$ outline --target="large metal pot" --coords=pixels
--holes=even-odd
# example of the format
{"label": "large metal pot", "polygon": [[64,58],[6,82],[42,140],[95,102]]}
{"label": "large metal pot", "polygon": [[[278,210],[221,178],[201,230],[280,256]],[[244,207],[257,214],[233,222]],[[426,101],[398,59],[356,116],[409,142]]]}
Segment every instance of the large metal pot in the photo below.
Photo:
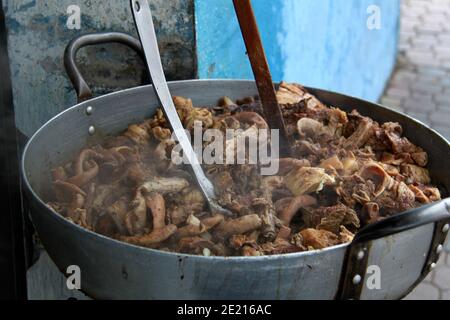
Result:
{"label": "large metal pot", "polygon": [[[25,147],[22,162],[24,187],[31,206],[31,217],[44,246],[61,271],[72,265],[80,266],[82,290],[91,297],[103,299],[343,299],[398,299],[407,294],[429,271],[437,260],[448,230],[450,199],[399,215],[368,227],[360,232],[353,243],[338,246],[319,251],[264,257],[205,257],[163,252],[139,247],[117,241],[86,230],[68,221],[45,205],[45,200],[50,191],[50,169],[68,160],[86,145],[101,142],[105,136],[119,133],[130,124],[152,116],[159,104],[151,86],[143,86],[114,93],[80,103],[57,115],[36,132]],[[393,121],[402,124],[406,135],[416,144],[425,148],[431,158],[429,166],[433,180],[445,191],[450,190],[450,171],[447,164],[450,159],[450,145],[442,136],[416,120],[379,105],[332,92],[309,88],[310,92],[327,104],[337,106],[347,111],[354,109],[380,122]],[[253,81],[230,80],[189,80],[169,83],[172,94],[191,98],[196,106],[214,105],[219,97],[226,96],[236,99],[258,94]],[[88,97],[89,89],[81,77],[74,63],[75,52],[83,45],[115,40],[139,48],[136,40],[121,34],[86,35],[72,42],[67,52],[66,62],[79,96]],[[380,271],[381,287],[366,285],[371,276],[377,276]]]}

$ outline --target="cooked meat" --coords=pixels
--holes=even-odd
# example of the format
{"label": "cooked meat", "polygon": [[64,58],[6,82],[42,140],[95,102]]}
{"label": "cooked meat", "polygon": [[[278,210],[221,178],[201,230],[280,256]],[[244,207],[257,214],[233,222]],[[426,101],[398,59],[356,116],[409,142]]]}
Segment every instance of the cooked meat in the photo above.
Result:
{"label": "cooked meat", "polygon": [[318,139],[321,135],[329,133],[328,132],[328,131],[324,125],[324,124],[316,120],[309,118],[303,118],[298,121],[297,125],[297,129],[299,134],[301,138],[311,138]]}
{"label": "cooked meat", "polygon": [[406,178],[405,182],[410,184],[415,183],[422,184],[426,185],[431,183],[431,178],[430,178],[428,170],[425,168],[420,167],[416,165],[408,164],[406,164],[401,166],[401,171],[402,175]]}
{"label": "cooked meat", "polygon": [[297,196],[307,194],[316,193],[322,190],[325,185],[330,185],[335,183],[335,179],[326,173],[324,169],[315,167],[301,167],[290,172],[285,178],[285,182],[287,187],[293,194]]}
{"label": "cooked meat", "polygon": [[415,199],[415,195],[408,187],[405,183],[401,182],[394,182],[393,186],[388,190],[379,196],[374,200],[379,206],[381,211],[385,213],[385,215],[391,215],[396,213],[405,211],[413,208],[417,206]]}
{"label": "cooked meat", "polygon": [[324,169],[345,170],[344,169],[344,165],[341,161],[337,155],[336,155],[332,157],[324,160],[320,163],[320,167]]}
{"label": "cooked meat", "polygon": [[317,200],[310,196],[306,195],[303,195],[292,198],[286,198],[281,200],[289,200],[284,204],[278,203],[280,207],[278,209],[279,217],[283,223],[287,226],[289,226],[296,213],[302,208],[305,208],[313,206],[317,204]]}
{"label": "cooked meat", "polygon": [[363,146],[373,133],[373,121],[368,118],[364,118],[360,123],[355,132],[346,140],[344,144],[344,148],[351,149],[357,149]]}
{"label": "cooked meat", "polygon": [[366,164],[361,170],[360,175],[365,181],[371,181],[374,185],[373,197],[374,196],[376,197],[382,194],[385,190],[390,188],[394,182],[394,179],[390,177],[390,175],[386,172],[382,166],[376,163],[371,162]]}
{"label": "cooked meat", "polygon": [[277,99],[280,104],[285,105],[294,105],[300,103],[305,103],[309,109],[315,110],[320,109],[325,109],[326,107],[315,97],[307,92],[305,88],[300,85],[296,84],[289,84],[285,82],[282,82],[277,92]]}
{"label": "cooked meat", "polygon": [[[433,185],[427,168],[428,154],[403,136],[403,128],[397,123],[379,123],[354,111],[347,113],[337,108],[327,107],[300,85],[282,82],[277,92],[288,132],[293,138],[292,157],[273,160],[280,170],[272,176],[260,176],[260,170],[266,163],[249,163],[232,165],[204,164],[203,168],[213,183],[221,205],[231,211],[234,216],[226,217],[209,212],[204,199],[192,176],[185,167],[172,161],[172,154],[177,146],[163,112],[159,108],[153,117],[140,123],[132,124],[120,135],[106,138],[103,144],[84,148],[69,162],[55,167],[51,172],[54,193],[47,205],[74,223],[100,234],[132,244],[162,250],[208,256],[256,256],[281,254],[320,249],[352,241],[359,228],[403,211],[441,199],[440,190]],[[174,103],[182,123],[188,131],[213,129],[226,134],[228,129],[235,129],[223,142],[224,157],[252,138],[258,138],[262,129],[268,129],[259,98],[249,97],[236,101],[224,96],[214,108],[195,108],[190,98],[174,97]],[[204,148],[208,148],[213,141],[203,143]],[[244,158],[249,161],[250,155],[245,153]]]}
{"label": "cooked meat", "polygon": [[302,218],[305,226],[308,228],[324,229],[334,233],[338,234],[341,226],[345,226],[353,230],[357,230],[360,226],[360,221],[355,211],[347,206],[341,203],[333,206],[321,207],[314,209],[305,210],[302,215]]}
{"label": "cooked meat", "polygon": [[364,224],[367,224],[379,221],[381,219],[379,206],[377,203],[373,202],[369,202],[364,205],[361,215],[361,219]]}
{"label": "cooked meat", "polygon": [[306,229],[300,232],[303,239],[303,245],[309,248],[316,249],[322,249],[339,244],[339,237],[335,234],[329,231],[325,230],[314,229],[310,228],[311,229]]}
{"label": "cooked meat", "polygon": [[339,235],[340,243],[345,243],[352,242],[354,238],[354,234],[347,229],[343,226],[341,226],[340,229]]}
{"label": "cooked meat", "polygon": [[180,238],[190,237],[197,236],[203,234],[207,232],[218,225],[223,222],[224,218],[222,215],[218,215],[206,218],[200,220],[193,215],[190,215],[186,221],[186,226],[178,229],[176,236]]}
{"label": "cooked meat", "polygon": [[152,248],[157,247],[161,243],[169,238],[174,235],[177,229],[176,225],[169,225],[159,229],[154,230],[148,234],[141,236],[119,236],[118,238],[123,241],[136,245]]}
{"label": "cooked meat", "polygon": [[237,235],[242,234],[256,230],[260,228],[262,224],[261,218],[255,214],[247,215],[239,218],[226,221],[222,222],[217,228],[216,231],[220,236],[225,238],[233,235]]}
{"label": "cooked meat", "polygon": [[355,211],[342,204],[338,204],[337,206],[327,207],[316,209],[323,212],[319,214],[324,217],[321,219],[320,223],[317,227],[318,229],[322,229],[330,231],[336,234],[338,234],[342,226],[356,230],[360,227],[360,221]]}

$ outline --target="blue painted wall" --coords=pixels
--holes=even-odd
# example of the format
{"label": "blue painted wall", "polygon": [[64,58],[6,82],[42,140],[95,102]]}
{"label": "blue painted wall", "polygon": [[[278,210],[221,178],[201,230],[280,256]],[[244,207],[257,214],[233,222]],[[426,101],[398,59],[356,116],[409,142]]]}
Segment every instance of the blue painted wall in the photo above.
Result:
{"label": "blue painted wall", "polygon": [[[274,80],[296,81],[305,85],[337,91],[375,101],[379,98],[394,66],[397,49],[398,28],[400,9],[399,0],[253,0],[253,5],[260,29]],[[251,70],[231,0],[195,0],[198,71],[199,78],[252,78]],[[381,10],[381,30],[368,30],[367,23],[368,15],[367,10],[370,5],[378,5]]]}

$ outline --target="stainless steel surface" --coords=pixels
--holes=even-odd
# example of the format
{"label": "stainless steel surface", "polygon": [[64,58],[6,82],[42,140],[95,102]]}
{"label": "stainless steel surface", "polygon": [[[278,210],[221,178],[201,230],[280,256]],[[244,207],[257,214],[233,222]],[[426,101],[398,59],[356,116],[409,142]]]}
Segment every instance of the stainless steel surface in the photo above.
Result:
{"label": "stainless steel surface", "polygon": [[[86,145],[101,142],[106,135],[116,134],[126,129],[129,124],[140,121],[153,115],[159,103],[151,85],[122,91],[94,99],[70,108],[48,122],[31,138],[25,149],[22,164],[25,190],[30,201],[32,220],[47,251],[61,271],[74,264],[79,265],[82,272],[82,290],[93,298],[154,299],[331,299],[336,297],[347,247],[343,245],[320,251],[265,257],[246,258],[236,257],[202,257],[163,252],[138,247],[116,241],[86,230],[68,221],[47,207],[43,201],[50,192],[50,168],[63,163]],[[397,299],[402,297],[414,283],[420,271],[423,253],[428,247],[433,232],[431,224],[383,239],[374,241],[369,265],[378,265],[381,269],[382,286],[380,290],[363,290],[363,298],[382,298]],[[450,149],[447,141],[434,131],[408,117],[381,106],[342,95],[316,89],[309,90],[325,102],[349,111],[355,108],[378,121],[400,121],[407,137],[430,152],[430,172],[447,197],[450,186],[449,171],[442,168],[442,162],[450,158]],[[171,94],[192,98],[194,105],[213,106],[221,96],[228,96],[233,99],[256,95],[257,90],[253,81],[219,80],[195,80],[169,83]],[[92,137],[88,133],[89,126],[95,126],[96,132]],[[87,106],[92,106],[94,112],[90,115],[85,114]]]}
{"label": "stainless steel surface", "polygon": [[374,288],[364,285],[361,295],[361,299],[365,300],[382,299],[397,299],[405,295],[417,279],[421,276],[422,270],[426,261],[431,242],[434,229],[434,224],[429,224],[424,226],[383,238],[372,242],[368,264],[368,270],[373,271],[365,276],[364,282],[371,282],[371,276],[378,276],[373,273],[378,271],[370,268],[379,268],[381,289]]}
{"label": "stainless steel surface", "polygon": [[228,216],[232,215],[231,212],[221,207],[217,201],[213,185],[205,175],[192,146],[190,141],[180,120],[174,104],[167,84],[162,65],[150,7],[147,1],[135,0],[131,0],[131,7],[142,46],[155,93],[163,108],[164,113],[173,131],[176,138],[183,150],[186,159],[189,163],[196,178],[199,186],[212,212],[224,214]]}

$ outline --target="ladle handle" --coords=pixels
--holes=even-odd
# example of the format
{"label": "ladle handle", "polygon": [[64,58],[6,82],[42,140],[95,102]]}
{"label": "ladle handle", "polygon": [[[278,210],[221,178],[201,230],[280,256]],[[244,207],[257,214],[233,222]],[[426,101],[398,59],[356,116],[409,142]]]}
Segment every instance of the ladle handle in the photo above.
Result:
{"label": "ladle handle", "polygon": [[205,175],[179,117],[171,96],[164,73],[160,57],[156,34],[153,23],[151,10],[147,0],[131,0],[131,6],[135,22],[144,52],[145,58],[156,95],[163,108],[166,117],[184,153],[184,157],[189,163],[196,178],[200,188],[207,200],[212,210],[221,212],[220,207],[216,205],[214,187]]}

